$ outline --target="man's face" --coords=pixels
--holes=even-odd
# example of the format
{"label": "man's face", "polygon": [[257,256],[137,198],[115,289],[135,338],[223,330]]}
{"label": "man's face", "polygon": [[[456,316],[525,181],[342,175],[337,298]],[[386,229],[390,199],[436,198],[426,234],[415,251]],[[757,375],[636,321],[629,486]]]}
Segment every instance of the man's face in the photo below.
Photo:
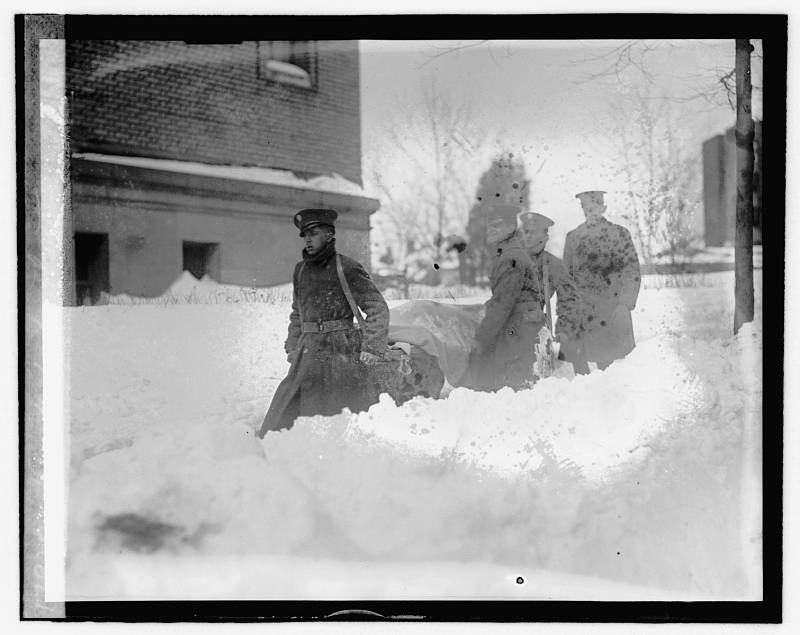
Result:
{"label": "man's face", "polygon": [[580,200],[581,204],[586,220],[590,222],[593,222],[599,219],[604,213],[606,209],[606,205],[601,201],[595,198],[589,197],[585,197]]}
{"label": "man's face", "polygon": [[320,252],[332,239],[333,236],[329,228],[322,226],[317,226],[309,229],[305,230],[304,235],[305,248],[308,254],[313,256]]}
{"label": "man's face", "polygon": [[497,243],[511,235],[515,229],[515,224],[503,219],[492,219],[487,224],[487,229],[486,234],[488,243]]}
{"label": "man's face", "polygon": [[522,236],[523,242],[527,250],[534,253],[540,253],[544,248],[549,238],[549,227],[542,225],[537,225],[533,226],[523,227]]}

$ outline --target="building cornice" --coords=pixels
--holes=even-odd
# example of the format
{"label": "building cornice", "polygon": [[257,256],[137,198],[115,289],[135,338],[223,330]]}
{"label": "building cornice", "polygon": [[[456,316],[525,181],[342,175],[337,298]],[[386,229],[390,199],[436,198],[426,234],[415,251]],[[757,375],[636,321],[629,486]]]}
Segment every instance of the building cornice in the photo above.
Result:
{"label": "building cornice", "polygon": [[228,212],[232,214],[277,217],[291,219],[291,215],[276,213],[275,208],[329,207],[339,210],[343,215],[343,220],[352,214],[363,219],[368,227],[368,216],[379,209],[380,202],[376,199],[364,196],[281,184],[259,182],[237,178],[121,164],[74,156],[70,162],[70,174],[73,200],[84,202],[98,202],[111,199],[134,205],[167,211],[185,211],[189,206],[193,211],[217,214]]}

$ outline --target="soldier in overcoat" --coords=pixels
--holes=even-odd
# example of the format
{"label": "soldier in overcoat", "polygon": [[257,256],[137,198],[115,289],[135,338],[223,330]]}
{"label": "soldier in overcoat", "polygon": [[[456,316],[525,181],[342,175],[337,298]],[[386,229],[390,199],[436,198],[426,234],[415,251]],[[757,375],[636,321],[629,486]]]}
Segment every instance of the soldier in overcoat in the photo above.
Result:
{"label": "soldier in overcoat", "polygon": [[588,367],[583,347],[584,323],[584,312],[580,294],[575,283],[561,260],[545,250],[549,237],[549,229],[555,221],[540,213],[528,212],[520,215],[520,229],[522,241],[533,264],[537,283],[536,298],[543,308],[547,302],[549,312],[550,308],[549,302],[554,294],[556,295],[556,310],[558,317],[556,323],[552,325],[552,315],[548,325],[560,343],[564,359],[572,364],[575,371],[579,373],[588,373]]}
{"label": "soldier in overcoat", "polygon": [[602,369],[631,352],[635,346],[631,312],[635,307],[641,283],[641,275],[639,261],[630,233],[626,228],[608,221],[603,216],[606,210],[604,191],[592,190],[576,193],[582,207],[586,221],[567,234],[564,251],[564,263],[580,291],[585,310],[585,343],[588,360],[595,362]]}
{"label": "soldier in overcoat", "polygon": [[495,204],[489,209],[487,225],[487,242],[490,246],[492,256],[489,279],[492,292],[491,298],[485,303],[485,314],[476,332],[476,340],[470,359],[471,387],[482,390],[496,390],[506,386],[518,389],[528,386],[533,379],[534,348],[538,331],[544,323],[544,314],[536,295],[538,287],[532,262],[519,240],[517,230],[517,217],[520,207],[510,204]]}
{"label": "soldier in overcoat", "polygon": [[[260,430],[261,438],[268,431],[291,427],[297,416],[330,415],[336,414],[346,407],[355,412],[364,410],[377,401],[379,390],[370,367],[380,362],[386,354],[389,314],[386,302],[360,263],[335,251],[335,223],[337,211],[328,209],[302,209],[295,215],[294,221],[305,243],[301,260],[295,267],[293,277],[293,298],[285,349],[291,366],[286,377],[277,388]],[[348,291],[353,301],[366,315],[360,328],[355,322]],[[342,285],[342,274],[348,289]]]}

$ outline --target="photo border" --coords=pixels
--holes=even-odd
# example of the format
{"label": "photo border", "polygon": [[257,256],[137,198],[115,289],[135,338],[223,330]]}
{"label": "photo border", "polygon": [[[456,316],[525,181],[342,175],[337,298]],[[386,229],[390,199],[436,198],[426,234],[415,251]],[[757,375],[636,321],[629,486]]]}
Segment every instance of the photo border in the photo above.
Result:
{"label": "photo border", "polygon": [[[237,621],[360,620],[381,619],[425,621],[556,622],[705,622],[778,623],[782,617],[783,381],[784,287],[787,15],[781,14],[585,14],[358,15],[310,16],[293,15],[159,16],[115,15],[15,16],[17,132],[18,357],[20,437],[20,616],[22,620],[113,621]],[[732,39],[740,35],[764,41],[764,120],[769,122],[765,132],[764,190],[773,208],[763,221],[769,228],[770,246],[763,254],[764,283],[763,430],[763,600],[759,602],[595,602],[507,600],[501,601],[253,601],[67,602],[63,605],[43,602],[42,526],[41,325],[35,318],[41,314],[41,280],[39,170],[38,40],[51,38],[80,39],[188,39],[193,42],[220,43],[274,37],[282,39],[483,39],[551,39],[709,38]]]}

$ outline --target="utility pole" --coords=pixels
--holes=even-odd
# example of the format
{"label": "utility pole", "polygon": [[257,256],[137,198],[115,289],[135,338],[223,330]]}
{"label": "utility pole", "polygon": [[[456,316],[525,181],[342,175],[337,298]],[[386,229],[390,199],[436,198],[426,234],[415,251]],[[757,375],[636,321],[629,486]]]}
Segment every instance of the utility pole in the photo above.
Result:
{"label": "utility pole", "polygon": [[736,53],[735,62],[737,115],[735,132],[737,177],[735,248],[735,294],[734,333],[737,333],[743,324],[754,320],[753,245],[753,181],[754,159],[754,124],[752,116],[751,101],[752,90],[750,57],[753,47],[748,39],[736,39]]}

